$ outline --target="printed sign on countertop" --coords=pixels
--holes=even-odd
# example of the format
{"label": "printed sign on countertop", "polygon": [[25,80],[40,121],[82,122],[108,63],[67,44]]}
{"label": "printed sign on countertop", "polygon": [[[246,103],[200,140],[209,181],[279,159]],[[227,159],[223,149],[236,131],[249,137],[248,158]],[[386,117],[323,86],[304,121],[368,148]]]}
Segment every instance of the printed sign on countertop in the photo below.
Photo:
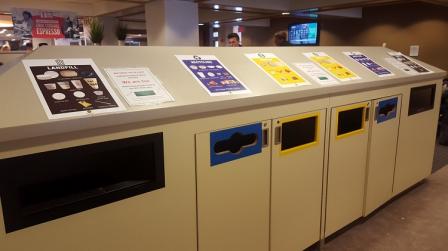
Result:
{"label": "printed sign on countertop", "polygon": [[253,62],[269,76],[279,85],[282,87],[292,87],[306,85],[310,85],[310,83],[308,82],[296,72],[290,68],[287,64],[280,59],[273,53],[255,53],[253,54],[246,54],[247,57]]}
{"label": "printed sign on countertop", "polygon": [[362,79],[346,67],[341,64],[333,58],[323,52],[311,52],[309,53],[303,53],[306,57],[317,64],[329,73],[341,81],[346,81]]}
{"label": "printed sign on countertop", "polygon": [[42,60],[23,60],[24,65],[35,90],[44,109],[49,119],[56,119],[111,112],[125,111],[125,108],[95,64],[92,59],[46,59]]}
{"label": "printed sign on countertop", "polygon": [[370,58],[360,52],[342,52],[349,57],[362,65],[369,70],[374,73],[379,77],[384,77],[393,76],[396,74],[394,74],[390,71],[384,67],[375,62]]}
{"label": "printed sign on countertop", "polygon": [[250,90],[237,78],[233,74],[213,55],[175,55],[184,66],[194,77],[208,93],[211,96],[228,95],[235,94],[250,93]]}
{"label": "printed sign on countertop", "polygon": [[114,82],[122,95],[130,106],[143,105],[152,105],[174,101],[174,99],[154,74],[150,70],[149,68],[107,68],[105,70],[109,76]]}
{"label": "printed sign on countertop", "polygon": [[322,85],[328,85],[337,84],[339,83],[336,79],[331,76],[321,68],[311,62],[307,62],[305,63],[295,63],[294,65],[311,78],[318,83]]}
{"label": "printed sign on countertop", "polygon": [[413,61],[401,53],[399,52],[388,52],[388,54],[393,58],[386,58],[385,60],[392,65],[396,67],[404,72],[408,74],[413,75],[432,73],[433,72],[429,70]]}

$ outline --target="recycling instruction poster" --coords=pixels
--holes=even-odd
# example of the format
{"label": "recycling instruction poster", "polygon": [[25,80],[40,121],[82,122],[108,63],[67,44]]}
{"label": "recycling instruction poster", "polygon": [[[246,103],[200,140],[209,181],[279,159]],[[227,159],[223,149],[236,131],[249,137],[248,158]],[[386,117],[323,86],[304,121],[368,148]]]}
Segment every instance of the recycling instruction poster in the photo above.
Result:
{"label": "recycling instruction poster", "polygon": [[100,113],[124,111],[125,108],[95,64],[92,59],[45,59],[43,60],[23,60],[24,65],[35,90],[42,105],[49,119],[56,119],[73,117]]}
{"label": "recycling instruction poster", "polygon": [[390,71],[377,63],[362,53],[360,52],[342,52],[346,55],[357,62],[362,65],[369,70],[374,73],[379,77],[384,77],[393,76],[394,74]]}
{"label": "recycling instruction poster", "polygon": [[432,73],[433,72],[429,70],[410,59],[399,52],[388,52],[388,54],[393,58],[386,58],[385,60],[392,65],[399,69],[408,74],[413,75]]}
{"label": "recycling instruction poster", "polygon": [[162,103],[174,101],[174,99],[164,87],[159,79],[147,68],[141,67],[143,68],[107,68],[105,70],[109,76],[114,82],[122,95],[130,106],[145,105],[154,105]]}
{"label": "recycling instruction poster", "polygon": [[269,76],[279,85],[282,87],[292,87],[306,85],[311,85],[306,80],[293,70],[284,62],[280,59],[273,53],[256,53],[252,54],[246,54],[247,57]]}
{"label": "recycling instruction poster", "polygon": [[201,85],[207,92],[211,96],[215,96],[237,94],[250,93],[250,90],[236,77],[213,55],[176,55],[177,58]]}
{"label": "recycling instruction poster", "polygon": [[311,62],[307,62],[305,63],[295,63],[294,65],[311,78],[315,81],[321,85],[331,85],[340,83],[336,80],[336,79],[331,76],[321,68]]}
{"label": "recycling instruction poster", "polygon": [[305,56],[312,61],[317,64],[329,73],[341,81],[346,81],[362,79],[346,67],[341,64],[333,58],[323,52],[311,52],[309,53],[304,53]]}

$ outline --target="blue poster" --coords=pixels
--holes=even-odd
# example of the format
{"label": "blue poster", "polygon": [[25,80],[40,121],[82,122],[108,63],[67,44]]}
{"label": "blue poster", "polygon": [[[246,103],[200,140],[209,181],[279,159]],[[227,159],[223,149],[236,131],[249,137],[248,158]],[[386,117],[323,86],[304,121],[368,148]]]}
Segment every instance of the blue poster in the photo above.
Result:
{"label": "blue poster", "polygon": [[262,124],[260,123],[253,124],[229,129],[213,132],[210,135],[210,165],[213,166],[224,163],[250,156],[256,154],[261,153],[262,149]]}
{"label": "blue poster", "polygon": [[221,63],[214,55],[178,55],[176,56],[207,92],[212,96],[236,94],[246,93],[250,92],[246,86],[240,81],[228,70]]}
{"label": "blue poster", "polygon": [[398,100],[397,96],[393,98],[385,100],[379,102],[377,107],[376,110],[377,122],[378,124],[396,118],[397,114]]}
{"label": "blue poster", "polygon": [[368,57],[363,54],[359,52],[344,52],[344,54],[345,54],[365,67],[380,77],[390,76],[394,75],[394,74],[385,68],[378,64]]}

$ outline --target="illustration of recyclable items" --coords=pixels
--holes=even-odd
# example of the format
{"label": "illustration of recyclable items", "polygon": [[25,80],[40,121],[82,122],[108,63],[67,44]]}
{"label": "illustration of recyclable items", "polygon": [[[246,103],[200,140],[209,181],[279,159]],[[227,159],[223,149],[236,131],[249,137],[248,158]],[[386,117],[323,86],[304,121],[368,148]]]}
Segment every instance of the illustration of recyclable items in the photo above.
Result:
{"label": "illustration of recyclable items", "polygon": [[213,166],[260,153],[262,148],[262,123],[259,123],[223,130],[210,133],[210,156],[211,166]]}

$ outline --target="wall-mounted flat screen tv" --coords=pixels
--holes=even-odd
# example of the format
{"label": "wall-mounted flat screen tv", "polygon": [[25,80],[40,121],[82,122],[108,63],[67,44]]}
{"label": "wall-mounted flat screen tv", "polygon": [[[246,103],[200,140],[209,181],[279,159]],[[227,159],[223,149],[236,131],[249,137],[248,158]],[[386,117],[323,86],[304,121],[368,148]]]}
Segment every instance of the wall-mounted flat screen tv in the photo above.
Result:
{"label": "wall-mounted flat screen tv", "polygon": [[319,24],[316,22],[311,22],[307,23],[297,23],[289,25],[288,33],[289,39],[289,43],[293,45],[319,45]]}

